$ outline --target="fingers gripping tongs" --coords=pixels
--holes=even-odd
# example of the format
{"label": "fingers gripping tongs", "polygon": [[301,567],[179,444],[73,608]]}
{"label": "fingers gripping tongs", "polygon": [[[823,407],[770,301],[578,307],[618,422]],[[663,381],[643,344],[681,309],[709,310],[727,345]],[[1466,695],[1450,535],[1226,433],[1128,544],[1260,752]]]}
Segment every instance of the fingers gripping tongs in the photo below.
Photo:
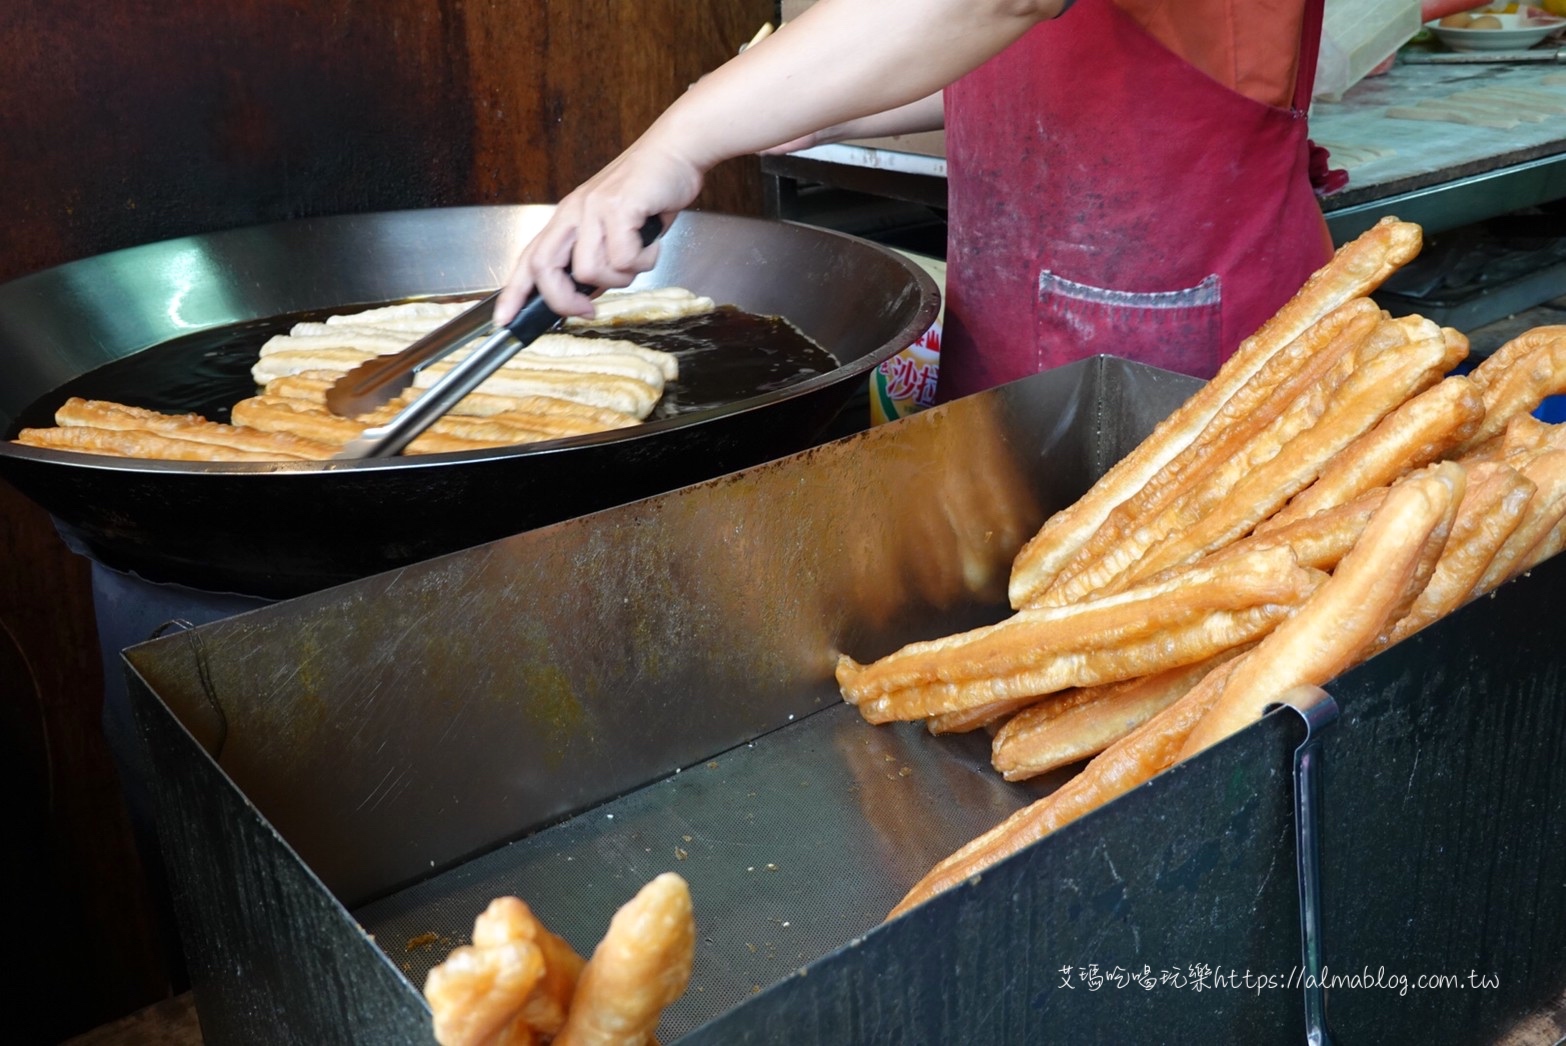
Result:
{"label": "fingers gripping tongs", "polygon": [[[365,429],[359,437],[346,444],[332,460],[354,460],[394,456],[522,349],[559,324],[561,318],[535,293],[512,320],[490,333],[481,344],[386,424]],[[446,356],[482,331],[489,321],[496,295],[492,294],[480,302],[398,353],[374,359],[342,375],[327,392],[327,405],[334,413],[349,417],[361,415],[383,405],[409,387],[418,369]],[[653,215],[641,228],[642,245],[649,246],[664,229],[661,218]],[[577,282],[580,291],[591,296],[597,289]]]}

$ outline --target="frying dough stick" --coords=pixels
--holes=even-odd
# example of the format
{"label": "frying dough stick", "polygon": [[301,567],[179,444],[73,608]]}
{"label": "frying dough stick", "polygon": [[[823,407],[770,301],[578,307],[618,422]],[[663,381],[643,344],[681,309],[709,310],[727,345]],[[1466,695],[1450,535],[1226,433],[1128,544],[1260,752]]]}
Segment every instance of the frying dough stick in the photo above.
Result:
{"label": "frying dough stick", "polygon": [[1407,614],[1400,618],[1385,637],[1379,637],[1370,654],[1391,646],[1457,609],[1468,601],[1505,541],[1518,527],[1537,488],[1533,482],[1509,467],[1480,465],[1470,470],[1468,485],[1447,542],[1429,582],[1418,595]]}
{"label": "frying dough stick", "polygon": [[512,941],[525,941],[537,947],[544,961],[544,970],[521,1006],[516,1021],[534,1031],[553,1037],[564,1024],[584,961],[565,940],[547,929],[519,897],[498,897],[475,919],[472,942],[477,948],[500,947]]}
{"label": "frying dough stick", "polygon": [[352,349],[330,349],[293,350],[277,351],[260,358],[251,368],[252,378],[259,387],[277,378],[304,371],[331,371],[344,373],[375,357],[374,354]]}
{"label": "frying dough stick", "polygon": [[[1021,611],[1001,623],[930,641],[914,643],[867,666],[840,655],[836,676],[846,700],[856,705],[869,722],[919,718],[1002,700],[1139,675],[1202,659],[1249,636],[1206,650],[1198,637],[1196,650],[1176,651],[1161,632],[1210,620],[1238,627],[1242,621],[1222,617],[1225,612],[1299,601],[1317,582],[1318,573],[1298,567],[1287,549],[1269,549],[1214,567],[1198,567],[1169,581],[1074,606]],[[1150,654],[1156,657],[1162,645],[1163,656],[1177,659],[1141,670],[1135,662]],[[1119,660],[1132,661],[1120,675],[1093,677],[1100,671],[1114,671]]]}
{"label": "frying dough stick", "polygon": [[[641,420],[630,414],[549,396],[504,397],[473,393],[460,401],[442,420],[460,417],[488,417],[498,415],[517,415],[503,420],[558,434],[607,430],[637,425]],[[326,392],[340,375],[330,371],[305,371],[271,380],[265,387],[263,395],[298,399],[317,404],[324,404]],[[418,398],[425,390],[407,389],[392,402],[404,407]]]}
{"label": "frying dough stick", "polygon": [[[663,365],[640,355],[618,351],[614,342],[601,339],[575,339],[586,342],[589,351],[551,354],[535,353],[528,349],[518,351],[501,366],[499,373],[513,372],[526,373],[545,371],[592,375],[609,374],[632,378],[661,390],[665,379]],[[432,362],[422,369],[442,375],[471,354],[472,348],[461,348],[440,360]]]}
{"label": "frying dough stick", "polygon": [[[663,391],[644,382],[618,375],[580,374],[552,371],[520,372],[502,368],[479,385],[477,391],[484,394],[516,397],[535,395],[551,396],[611,409],[645,418],[651,413]],[[415,375],[414,386],[421,389],[431,387],[440,375],[426,368]]]}
{"label": "frying dough stick", "polygon": [[1136,492],[1169,461],[1201,434],[1226,401],[1275,353],[1299,337],[1319,319],[1351,299],[1367,295],[1420,250],[1420,227],[1388,217],[1337,252],[1328,264],[1311,276],[1297,294],[1238,348],[1213,379],[1156,427],[1153,433],[1109,471],[1080,500],[1050,518],[1016,558],[1009,590],[1012,606],[1020,607],[1052,581],[1058,571],[1091,536],[1115,507]]}
{"label": "frying dough stick", "polygon": [[1280,694],[1298,685],[1324,685],[1358,660],[1396,622],[1393,615],[1421,590],[1420,567],[1445,547],[1454,514],[1464,495],[1467,480],[1460,466],[1448,462],[1401,483],[1391,491],[1353,549],[1343,559],[1329,581],[1236,666],[1181,749],[1180,758],[1189,757],[1255,721]]}
{"label": "frying dough stick", "polygon": [[1071,701],[1044,700],[1020,712],[1003,725],[992,741],[992,764],[1008,782],[1027,779],[1098,754],[1183,696],[1213,669],[1252,648],[1249,644],[1220,653],[1204,661],[1137,679],[1055,695]]}
{"label": "frying dough stick", "polygon": [[[621,428],[640,424],[642,419],[631,413],[546,395],[498,396],[481,393],[470,393],[453,407],[448,416],[468,416],[481,417],[510,412],[578,418],[595,424],[604,429]],[[409,389],[399,399],[405,403],[410,402],[425,390]]]}
{"label": "frying dough stick", "polygon": [[1459,447],[1459,453],[1472,449],[1502,431],[1513,417],[1531,412],[1548,396],[1566,392],[1566,327],[1538,328],[1528,334],[1544,330],[1559,332],[1542,340],[1533,350],[1509,359],[1509,365],[1495,366],[1496,361],[1507,345],[1473,371],[1474,379],[1480,382],[1486,409],[1485,422],[1469,441]]}
{"label": "frying dough stick", "polygon": [[1462,376],[1454,376],[1411,398],[1328,461],[1317,480],[1290,501],[1288,505],[1255,529],[1263,534],[1351,501],[1368,490],[1388,485],[1402,475],[1436,460],[1477,431],[1484,418],[1484,403],[1477,387]]}
{"label": "frying dough stick", "polygon": [[679,372],[678,357],[671,353],[648,348],[631,341],[616,339],[580,337],[561,334],[546,334],[539,337],[523,351],[533,355],[555,357],[588,356],[611,352],[635,356],[657,367],[665,380],[676,380]]}
{"label": "frying dough stick", "polygon": [[1470,599],[1485,594],[1517,574],[1529,555],[1566,516],[1566,450],[1548,450],[1539,453],[1521,466],[1520,471],[1537,489],[1516,529],[1509,535],[1470,594]]}
{"label": "frying dough stick", "polygon": [[261,347],[258,354],[262,360],[281,353],[307,352],[352,351],[376,356],[393,354],[407,347],[414,340],[407,336],[340,325],[317,324],[307,328],[312,333],[292,333],[271,337]]}
{"label": "frying dough stick", "polygon": [[77,427],[23,428],[14,442],[27,446],[150,460],[227,462],[273,462],[305,459],[276,452],[257,452],[172,437],[151,432]]}
{"label": "frying dough stick", "polygon": [[694,959],[695,926],[688,886],[680,876],[667,872],[656,877],[616,912],[603,939],[582,971],[565,1025],[554,1040],[555,1046],[642,1046],[652,1043],[661,1012],[686,990]]}
{"label": "frying dough stick", "polygon": [[716,307],[713,299],[696,295],[682,288],[660,288],[643,291],[624,291],[602,294],[594,301],[595,311],[593,317],[568,317],[564,325],[568,328],[595,326],[626,326],[666,321],[713,312]]}
{"label": "frying dough stick", "polygon": [[1202,433],[1129,498],[1116,507],[1082,547],[1062,567],[1048,587],[1030,597],[1027,605],[1064,605],[1096,591],[1129,566],[1146,548],[1166,535],[1176,521],[1168,506],[1216,473],[1235,477],[1256,458],[1270,456],[1292,434],[1325,408],[1325,394],[1343,381],[1354,367],[1355,352],[1384,325],[1395,338],[1405,338],[1402,327],[1380,323],[1380,309],[1362,297],[1335,309],[1274,355],[1225,403]]}
{"label": "frying dough stick", "polygon": [[[262,395],[241,401],[232,407],[232,416],[243,424],[268,431],[294,432],[319,441],[341,445],[357,437],[368,426],[361,422],[338,417],[322,406],[300,400]],[[507,445],[504,441],[490,442],[467,440],[427,430],[410,443],[403,453],[439,453],[483,449]]]}
{"label": "frying dough stick", "polygon": [[[434,1035],[440,1046],[484,1046],[506,1030],[546,971],[542,950],[527,940],[514,940],[495,947],[463,946],[453,950],[443,962],[430,970],[422,990],[434,1013]],[[531,1040],[513,1035],[511,1042]]]}
{"label": "frying dough stick", "polygon": [[1314,481],[1327,461],[1411,396],[1434,384],[1448,368],[1455,348],[1444,341],[1430,340],[1376,357],[1347,381],[1316,425],[1289,442],[1277,456],[1259,468],[1249,471],[1224,499],[1222,507],[1212,509],[1191,526],[1149,550],[1111,589],[1168,567],[1177,566],[1241,536],[1278,509],[1290,497]]}
{"label": "frying dough stick", "polygon": [[171,415],[123,404],[71,397],[55,413],[56,423],[62,426],[151,432],[177,439],[272,455],[289,460],[321,460],[332,457],[337,447],[286,433],[263,432],[246,427],[211,422],[195,414]]}
{"label": "frying dough stick", "polygon": [[[547,440],[601,431],[600,426],[571,417],[529,415],[507,412],[484,417],[444,415],[434,421],[426,431],[467,440],[507,445]],[[357,419],[372,426],[389,423],[406,405],[393,402]]]}
{"label": "frying dough stick", "polygon": [[[1384,626],[1383,615],[1363,601],[1372,594],[1381,597],[1382,610],[1404,598],[1403,588],[1429,544],[1445,538],[1438,531],[1461,495],[1464,478],[1461,466],[1447,463],[1405,480],[1390,492],[1355,549],[1331,579],[1282,626],[1290,631],[1270,646],[1265,640],[1256,649],[1211,671],[1193,689],[1091,760],[1086,768],[1057,791],[1019,811],[935,866],[892,911],[892,917],[951,887],[1148,780],[1177,761],[1234,679],[1266,678],[1258,709],[1299,680],[1294,678],[1305,668],[1314,675],[1343,656],[1340,648],[1351,648],[1348,657],[1358,654]],[[1248,708],[1232,709],[1216,727],[1238,720],[1235,729],[1249,722]],[[1379,560],[1383,553],[1400,552],[1401,563]],[[1367,592],[1379,579],[1391,593]],[[1340,622],[1355,631],[1339,635],[1340,620],[1331,615],[1344,615]],[[1317,644],[1320,639],[1330,640],[1332,650]],[[1304,617],[1309,627],[1295,627]]]}

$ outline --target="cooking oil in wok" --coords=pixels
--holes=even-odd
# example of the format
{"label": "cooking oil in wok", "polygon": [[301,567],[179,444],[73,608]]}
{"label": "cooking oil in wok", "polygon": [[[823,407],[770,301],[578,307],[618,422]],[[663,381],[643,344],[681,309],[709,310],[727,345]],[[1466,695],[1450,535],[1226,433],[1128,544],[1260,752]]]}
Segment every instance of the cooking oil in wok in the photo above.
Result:
{"label": "cooking oil in wok", "polygon": [[[775,391],[836,369],[839,361],[783,318],[755,315],[725,305],[709,314],[638,326],[619,326],[572,331],[585,336],[627,339],[678,356],[680,378],[668,383],[652,417],[669,417],[700,412]],[[153,346],[80,376],[21,411],[16,428],[52,426],[54,410],[70,396],[113,401],[170,413],[197,413],[212,421],[228,422],[232,405],[258,393],[249,371],[266,339],[288,332],[295,324],[371,307],[367,305],[296,313],[205,330]]]}

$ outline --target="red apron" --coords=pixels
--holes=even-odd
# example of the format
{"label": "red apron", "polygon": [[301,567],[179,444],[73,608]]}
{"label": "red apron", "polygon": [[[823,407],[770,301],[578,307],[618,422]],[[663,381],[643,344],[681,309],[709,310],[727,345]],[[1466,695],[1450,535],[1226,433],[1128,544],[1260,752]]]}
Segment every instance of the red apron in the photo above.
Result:
{"label": "red apron", "polygon": [[1276,108],[1233,91],[1172,53],[1109,0],[1080,0],[1061,18],[1038,25],[1001,54],[948,88],[945,101],[950,194],[947,308],[937,394],[943,401],[1103,352],[1207,378],[1240,343],[1274,313],[1331,254],[1324,221],[1308,177],[1306,123],[1322,0],[1308,4],[1293,108]]}

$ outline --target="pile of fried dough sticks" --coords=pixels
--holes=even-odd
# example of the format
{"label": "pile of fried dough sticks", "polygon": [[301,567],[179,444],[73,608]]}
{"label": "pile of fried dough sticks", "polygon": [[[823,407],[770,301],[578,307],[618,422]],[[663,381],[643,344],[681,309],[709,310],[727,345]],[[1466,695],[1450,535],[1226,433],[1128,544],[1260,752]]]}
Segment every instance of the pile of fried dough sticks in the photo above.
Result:
{"label": "pile of fried dough sticks", "polygon": [[1293,686],[1321,684],[1560,551],[1566,539],[1566,427],[1543,424],[1530,415],[1544,397],[1566,391],[1566,327],[1539,327],[1519,336],[1464,376],[1450,373],[1467,356],[1467,338],[1418,316],[1391,318],[1365,297],[1422,244],[1418,226],[1388,218],[1343,248],[1193,396],[1078,501],[1051,517],[1014,560],[1009,589],[1014,616],[998,624],[904,648],[868,665],[841,656],[836,674],[844,696],[870,723],[923,719],[935,733],[990,727],[994,767],[1014,781],[1093,757],[1076,777],[939,863],[892,912],[898,914],[1107,802],[1248,724]]}

